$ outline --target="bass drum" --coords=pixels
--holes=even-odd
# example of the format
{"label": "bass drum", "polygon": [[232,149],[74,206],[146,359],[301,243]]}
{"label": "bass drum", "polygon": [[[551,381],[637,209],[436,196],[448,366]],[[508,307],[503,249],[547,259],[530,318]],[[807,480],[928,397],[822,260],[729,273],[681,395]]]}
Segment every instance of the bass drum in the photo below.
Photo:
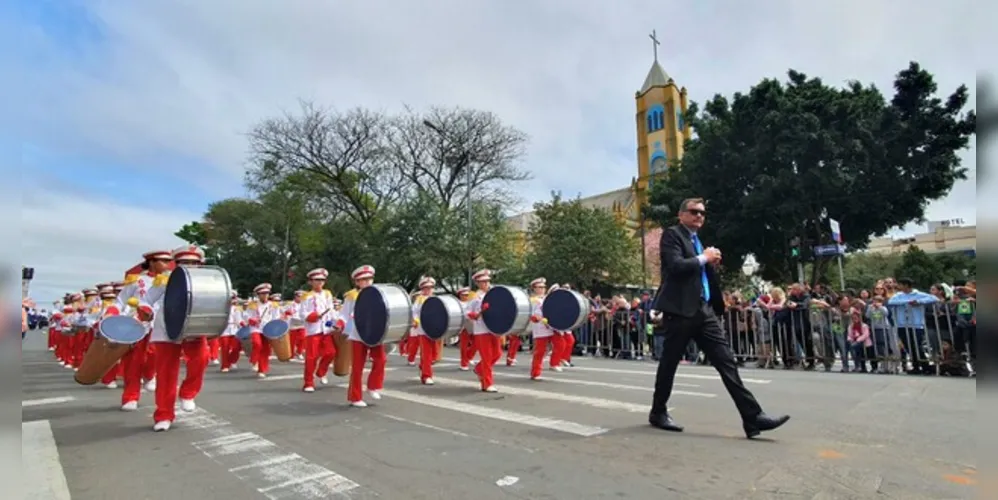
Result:
{"label": "bass drum", "polygon": [[249,326],[245,326],[236,331],[235,337],[239,340],[242,347],[243,351],[247,357],[251,356],[252,352],[252,328]]}
{"label": "bass drum", "polygon": [[178,266],[170,275],[164,294],[162,312],[166,334],[170,339],[175,341],[190,337],[217,337],[228,327],[232,288],[231,280],[226,270],[215,266],[194,267]]}
{"label": "bass drum", "polygon": [[393,284],[374,284],[360,291],[355,302],[353,313],[354,328],[362,342],[369,346],[375,346],[387,343],[398,342],[409,329],[412,322],[412,305],[409,296],[403,288]]}
{"label": "bass drum", "polygon": [[512,286],[498,285],[491,288],[485,295],[483,299],[483,306],[487,303],[487,307],[482,314],[482,320],[490,332],[499,335],[523,332],[529,324],[531,313],[531,304],[528,294],[521,288]]}
{"label": "bass drum", "polygon": [[459,300],[451,295],[441,295],[427,298],[420,308],[420,325],[427,336],[436,341],[444,341],[459,334],[463,326],[463,309]]}
{"label": "bass drum", "polygon": [[265,324],[261,330],[262,335],[270,344],[274,353],[280,362],[287,362],[291,360],[292,355],[289,331],[290,331],[290,324],[286,321],[282,319],[274,319]]}
{"label": "bass drum", "polygon": [[140,322],[129,316],[118,316],[108,317],[100,321],[97,328],[99,334],[90,345],[85,353],[79,369],[74,375],[74,380],[81,385],[94,385],[137,343],[145,337],[148,331]]}
{"label": "bass drum", "polygon": [[542,312],[550,328],[557,331],[571,331],[582,326],[588,319],[591,308],[589,300],[578,292],[567,289],[558,289],[549,293],[544,299],[542,307]]}

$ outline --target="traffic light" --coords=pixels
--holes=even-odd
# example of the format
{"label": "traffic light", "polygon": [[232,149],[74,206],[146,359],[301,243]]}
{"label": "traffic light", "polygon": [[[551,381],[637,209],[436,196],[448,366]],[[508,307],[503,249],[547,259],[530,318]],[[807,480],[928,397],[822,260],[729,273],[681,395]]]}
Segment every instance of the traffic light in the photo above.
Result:
{"label": "traffic light", "polygon": [[795,236],[790,241],[790,253],[792,258],[796,259],[800,259],[800,238]]}

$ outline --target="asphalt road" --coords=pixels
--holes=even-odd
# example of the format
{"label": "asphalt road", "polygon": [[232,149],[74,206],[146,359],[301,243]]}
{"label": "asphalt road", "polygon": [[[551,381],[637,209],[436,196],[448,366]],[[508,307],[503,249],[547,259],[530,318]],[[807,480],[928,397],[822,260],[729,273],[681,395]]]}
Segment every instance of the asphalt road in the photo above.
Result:
{"label": "asphalt road", "polygon": [[975,380],[744,369],[742,376],[768,412],[792,414],[790,423],[760,440],[745,440],[734,408],[712,368],[681,366],[671,408],[687,431],[681,434],[661,432],[646,425],[655,365],[650,362],[580,359],[563,373],[545,373],[547,381],[529,381],[526,355],[515,367],[497,367],[498,394],[479,393],[473,373],[457,371],[454,349],[447,349],[433,387],[419,385],[417,370],[391,355],[384,399],[365,409],[347,408],[341,378],[311,394],[301,393],[301,363],[274,364],[270,379],[257,380],[243,362],[239,371],[223,374],[211,366],[195,413],[181,415],[170,432],[152,433],[152,394],[144,393],[139,412],[119,411],[119,390],[75,385],[71,371],[58,366],[45,348],[42,334],[31,333],[23,345],[22,410],[23,456],[44,457],[43,445],[50,427],[59,456],[54,467],[41,457],[24,463],[27,498],[61,498],[56,496],[31,496],[60,464],[72,499],[135,500],[230,498],[309,499],[339,498],[399,500],[469,498],[477,499],[812,499],[893,498],[906,500],[972,498],[976,492],[975,436],[969,427],[975,416]]}

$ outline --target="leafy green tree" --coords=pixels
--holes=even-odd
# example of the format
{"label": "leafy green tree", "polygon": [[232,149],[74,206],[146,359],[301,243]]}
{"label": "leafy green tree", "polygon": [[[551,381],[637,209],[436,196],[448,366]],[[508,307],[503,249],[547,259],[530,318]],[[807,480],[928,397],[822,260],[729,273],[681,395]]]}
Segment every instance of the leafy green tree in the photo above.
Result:
{"label": "leafy green tree", "polygon": [[897,278],[907,278],[913,280],[916,286],[926,291],[930,286],[941,280],[943,274],[943,270],[938,261],[916,246],[910,246],[902,255],[901,262],[895,270],[895,274]]}
{"label": "leafy green tree", "polygon": [[[761,277],[778,282],[792,281],[795,263],[790,260],[788,244],[792,237],[800,237],[804,260],[811,257],[811,246],[831,243],[829,217],[841,222],[846,245],[854,249],[864,249],[870,237],[923,218],[927,203],[947,195],[956,180],[967,178],[957,154],[975,132],[975,111],[964,111],[969,95],[964,85],[943,100],[938,97],[933,75],[913,62],[894,79],[894,96],[888,102],[876,87],[853,82],[841,90],[791,69],[786,84],[767,78],[743,94],[737,92],[731,100],[718,95],[700,108],[691,104],[687,118],[697,135],[687,142],[680,168],[673,168],[652,189],[651,204],[671,207],[671,218],[681,199],[696,195],[707,199],[708,221],[703,231],[705,240],[722,249],[726,263],[735,267],[751,252],[761,265]],[[818,281],[834,259],[817,258],[809,281]]]}
{"label": "leafy green tree", "polygon": [[529,276],[543,276],[552,282],[572,284],[577,287],[590,287],[596,284],[625,285],[640,282],[640,244],[618,223],[610,212],[604,209],[586,207],[578,200],[563,200],[560,195],[554,193],[552,201],[534,204],[535,220],[531,222],[528,232],[529,251],[526,257],[526,271]]}

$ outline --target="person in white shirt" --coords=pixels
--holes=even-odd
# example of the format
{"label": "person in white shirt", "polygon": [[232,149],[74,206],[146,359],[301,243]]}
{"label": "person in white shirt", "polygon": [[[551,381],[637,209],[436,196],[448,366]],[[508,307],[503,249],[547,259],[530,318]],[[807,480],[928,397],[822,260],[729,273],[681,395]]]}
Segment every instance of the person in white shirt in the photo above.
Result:
{"label": "person in white shirt", "polygon": [[356,287],[345,294],[338,326],[347,333],[352,356],[347,398],[350,405],[356,407],[366,407],[367,403],[363,400],[362,387],[362,375],[369,356],[373,365],[367,380],[368,395],[373,399],[380,400],[384,382],[387,357],[385,346],[381,344],[371,347],[367,346],[361,339],[354,324],[353,312],[359,291],[373,285],[375,269],[371,266],[365,265],[354,270],[350,275]]}
{"label": "person in white shirt", "polygon": [[482,392],[497,392],[493,377],[493,367],[502,355],[500,336],[494,334],[488,330],[481,316],[488,308],[488,304],[484,302],[484,297],[491,287],[491,271],[486,268],[475,273],[472,278],[478,287],[475,297],[469,302],[467,310],[467,317],[473,321],[473,329],[472,333],[476,349],[480,356],[481,361],[476,365],[474,370],[480,381]]}
{"label": "person in white shirt", "polygon": [[305,336],[304,345],[305,355],[303,385],[303,392],[310,393],[315,391],[314,378],[318,377],[321,384],[328,384],[327,373],[336,356],[336,349],[332,334],[339,317],[334,305],[334,298],[331,292],[324,288],[328,278],[328,270],[318,267],[307,274],[310,288],[297,308],[299,317],[305,324]]}
{"label": "person in white shirt", "polygon": [[244,317],[247,324],[253,329],[251,361],[258,373],[259,378],[265,378],[269,372],[271,354],[272,350],[269,342],[262,334],[261,328],[270,321],[282,317],[280,309],[269,299],[272,288],[270,283],[263,283],[254,287],[254,292],[257,296],[258,302],[253,304],[244,311]]}
{"label": "person in white shirt", "polygon": [[439,343],[427,336],[420,323],[420,314],[422,306],[428,298],[432,296],[436,283],[435,279],[427,276],[421,278],[418,285],[419,293],[412,302],[412,313],[413,323],[409,333],[411,341],[418,345],[420,356],[420,381],[426,385],[433,385],[433,365],[439,353]]}

